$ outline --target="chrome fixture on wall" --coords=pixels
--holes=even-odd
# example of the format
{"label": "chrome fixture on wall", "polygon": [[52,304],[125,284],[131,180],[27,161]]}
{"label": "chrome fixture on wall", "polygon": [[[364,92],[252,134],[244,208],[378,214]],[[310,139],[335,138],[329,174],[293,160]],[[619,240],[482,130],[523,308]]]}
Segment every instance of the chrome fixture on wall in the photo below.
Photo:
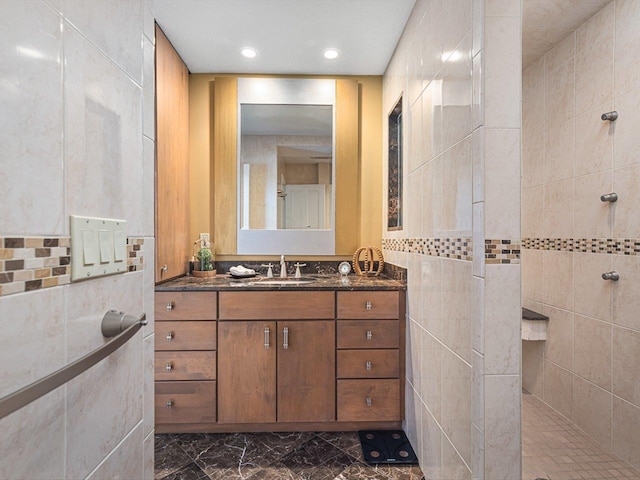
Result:
{"label": "chrome fixture on wall", "polygon": [[610,111],[612,112],[607,112],[602,114],[600,118],[604,121],[611,121],[611,122],[615,121],[618,117],[618,112],[616,111]]}
{"label": "chrome fixture on wall", "polygon": [[618,199],[618,194],[616,193],[610,193],[606,194],[602,194],[600,198],[602,202],[608,202],[613,203],[617,201]]}
{"label": "chrome fixture on wall", "polygon": [[616,271],[609,271],[611,272],[606,272],[602,274],[602,278],[605,280],[616,281],[618,281],[620,277],[619,278],[619,273]]}

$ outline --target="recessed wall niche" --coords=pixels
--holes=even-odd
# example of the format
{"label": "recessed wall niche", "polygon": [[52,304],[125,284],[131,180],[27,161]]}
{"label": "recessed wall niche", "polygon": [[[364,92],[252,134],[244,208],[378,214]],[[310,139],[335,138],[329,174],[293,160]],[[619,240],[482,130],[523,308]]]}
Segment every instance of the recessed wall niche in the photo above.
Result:
{"label": "recessed wall niche", "polygon": [[403,221],[402,214],[402,195],[403,191],[402,178],[402,164],[403,160],[402,149],[402,96],[389,115],[388,126],[388,219],[387,230],[402,230]]}

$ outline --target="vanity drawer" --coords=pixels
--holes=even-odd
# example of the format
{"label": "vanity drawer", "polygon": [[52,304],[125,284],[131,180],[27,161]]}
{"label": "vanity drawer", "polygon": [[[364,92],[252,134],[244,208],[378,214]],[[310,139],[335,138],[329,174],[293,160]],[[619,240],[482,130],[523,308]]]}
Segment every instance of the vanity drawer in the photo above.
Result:
{"label": "vanity drawer", "polygon": [[337,380],[337,421],[395,421],[400,420],[399,389],[399,380],[395,379],[387,380]]}
{"label": "vanity drawer", "polygon": [[155,352],[155,381],[172,380],[216,380],[216,352],[212,351],[184,352],[178,351]]}
{"label": "vanity drawer", "polygon": [[155,424],[198,423],[214,423],[216,419],[216,381],[185,381],[181,382],[155,382]]}
{"label": "vanity drawer", "polygon": [[398,320],[339,320],[337,323],[337,348],[342,349],[356,349],[395,348],[399,348],[399,324]]}
{"label": "vanity drawer", "polygon": [[217,296],[217,292],[155,292],[155,320],[161,321],[166,320],[216,320]]}
{"label": "vanity drawer", "polygon": [[274,291],[258,292],[252,291],[250,292],[220,292],[219,311],[221,320],[248,320],[257,319],[261,320],[282,319],[333,319],[335,314],[334,301],[334,292],[316,291]]}
{"label": "vanity drawer", "polygon": [[399,375],[399,350],[339,350],[337,353],[337,374],[338,378],[397,378]]}
{"label": "vanity drawer", "polygon": [[399,295],[398,291],[353,291],[351,292],[337,292],[337,317],[341,319],[399,319]]}
{"label": "vanity drawer", "polygon": [[216,321],[162,321],[155,324],[155,351],[170,350],[216,350]]}

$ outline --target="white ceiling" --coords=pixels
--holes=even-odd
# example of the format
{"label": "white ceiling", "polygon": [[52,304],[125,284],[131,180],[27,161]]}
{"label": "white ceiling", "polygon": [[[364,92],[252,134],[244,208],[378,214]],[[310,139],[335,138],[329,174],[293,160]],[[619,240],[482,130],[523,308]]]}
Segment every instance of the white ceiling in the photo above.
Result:
{"label": "white ceiling", "polygon": [[[153,10],[157,21],[182,57],[192,73],[237,73],[343,75],[379,75],[383,74],[416,0],[153,0]],[[523,0],[523,69],[528,66],[612,0]],[[330,61],[322,58],[321,51],[330,47],[338,48],[343,54],[336,60]],[[255,59],[245,59],[238,51],[246,45],[257,49],[259,53]]]}
{"label": "white ceiling", "polygon": [[523,69],[549,50],[588,19],[608,4],[612,0],[523,0]]}
{"label": "white ceiling", "polygon": [[[154,0],[153,11],[158,23],[181,56],[192,73],[250,73],[334,75],[382,75],[384,72],[416,0]],[[332,47],[339,49],[343,54],[337,59],[332,61],[322,58],[323,50]],[[247,46],[257,49],[260,55],[253,59],[246,59],[239,54],[240,49]]]}

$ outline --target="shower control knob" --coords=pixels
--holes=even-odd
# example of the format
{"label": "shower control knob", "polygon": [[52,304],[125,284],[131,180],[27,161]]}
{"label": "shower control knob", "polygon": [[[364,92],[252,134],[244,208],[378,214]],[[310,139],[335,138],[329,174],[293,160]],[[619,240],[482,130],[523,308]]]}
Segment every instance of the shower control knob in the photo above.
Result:
{"label": "shower control knob", "polygon": [[602,274],[602,278],[605,280],[616,281],[618,281],[620,277],[619,278],[619,273],[616,271],[612,271],[610,272],[606,272]]}
{"label": "shower control knob", "polygon": [[608,202],[613,203],[617,201],[618,199],[618,194],[616,193],[610,193],[606,194],[602,194],[600,198],[602,202]]}
{"label": "shower control knob", "polygon": [[615,121],[618,117],[618,112],[616,111],[610,111],[612,112],[607,112],[602,114],[600,118],[604,121]]}

